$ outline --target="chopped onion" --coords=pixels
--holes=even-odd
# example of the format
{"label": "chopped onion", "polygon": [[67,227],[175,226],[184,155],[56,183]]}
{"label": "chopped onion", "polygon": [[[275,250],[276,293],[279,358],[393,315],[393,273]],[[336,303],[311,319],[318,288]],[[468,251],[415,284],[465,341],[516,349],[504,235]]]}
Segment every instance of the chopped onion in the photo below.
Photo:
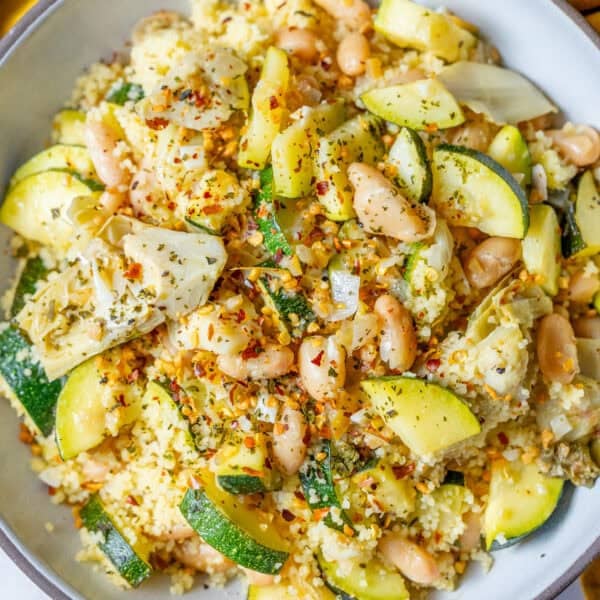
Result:
{"label": "chopped onion", "polygon": [[541,201],[546,201],[548,198],[548,192],[547,177],[546,172],[542,164],[535,164],[532,169],[532,180],[533,186],[536,191],[538,196]]}
{"label": "chopped onion", "polygon": [[330,315],[329,319],[333,321],[338,321],[346,319],[350,317],[357,311],[359,298],[360,277],[343,270],[333,270],[330,275],[330,280],[332,299],[338,308]]}
{"label": "chopped onion", "polygon": [[556,439],[559,440],[564,437],[567,433],[571,431],[572,427],[569,421],[565,415],[561,414],[554,417],[550,422],[550,426],[553,432]]}
{"label": "chopped onion", "polygon": [[515,123],[532,119],[550,112],[557,112],[556,107],[529,81],[517,72],[493,65],[462,61],[445,67],[438,76],[458,101],[478,113],[482,113],[498,124]]}

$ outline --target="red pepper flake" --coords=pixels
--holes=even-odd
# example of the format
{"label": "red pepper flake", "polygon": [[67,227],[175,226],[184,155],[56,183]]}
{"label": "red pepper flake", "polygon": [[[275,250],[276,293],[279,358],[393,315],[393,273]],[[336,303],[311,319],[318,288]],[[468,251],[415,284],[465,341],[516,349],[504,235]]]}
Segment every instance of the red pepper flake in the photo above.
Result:
{"label": "red pepper flake", "polygon": [[207,199],[212,197],[212,196],[211,192],[207,190],[203,194],[203,198]]}
{"label": "red pepper flake", "polygon": [[136,262],[129,265],[127,269],[124,273],[124,278],[131,280],[140,280],[142,276],[142,265]]}
{"label": "red pepper flake", "polygon": [[166,128],[169,124],[169,120],[159,117],[151,119],[146,119],[146,125],[150,128],[154,130],[162,130]]}
{"label": "red pepper flake", "polygon": [[126,406],[126,403],[124,393],[123,395],[122,393],[118,395],[117,400],[120,405],[124,407]]}
{"label": "red pepper flake", "polygon": [[425,125],[425,131],[427,131],[429,133],[433,133],[437,131],[438,129],[438,125],[434,123],[430,123]]}
{"label": "red pepper flake", "polygon": [[53,496],[56,494],[57,490],[58,489],[52,486],[48,486],[47,491],[49,496]]}
{"label": "red pepper flake", "polygon": [[316,366],[321,366],[323,355],[324,357],[324,350],[321,350],[310,362]]}
{"label": "red pepper flake", "polygon": [[279,102],[276,96],[271,96],[269,99],[269,106],[271,110],[277,109],[279,106]]}
{"label": "red pepper flake", "polygon": [[279,264],[283,258],[284,254],[283,255],[283,250],[280,248],[278,248],[274,256],[274,262],[277,264]]}
{"label": "red pepper flake", "polygon": [[244,446],[250,449],[254,448],[256,446],[256,442],[253,436],[248,436],[244,438]]}
{"label": "red pepper flake", "polygon": [[258,357],[260,353],[260,350],[257,344],[257,342],[253,341],[242,351],[241,356],[244,361],[249,359]]}
{"label": "red pepper flake", "polygon": [[202,213],[206,215],[217,214],[222,211],[222,207],[218,204],[214,204],[202,208]]}
{"label": "red pepper flake", "polygon": [[236,321],[238,324],[243,323],[246,318],[246,312],[242,309],[240,309],[237,314],[236,317]]}
{"label": "red pepper flake", "polygon": [[433,358],[426,361],[426,368],[431,372],[435,372],[439,368],[441,364],[441,360],[439,359]]}
{"label": "red pepper flake", "polygon": [[177,205],[174,201],[170,201],[167,205],[168,209],[172,211],[175,211],[177,207]]}
{"label": "red pepper flake", "polygon": [[327,181],[318,181],[316,185],[316,187],[317,195],[322,196],[323,196],[328,192],[329,188],[329,182]]}
{"label": "red pepper flake", "polygon": [[294,495],[298,500],[305,501],[305,497],[303,493],[301,491],[297,490],[295,492],[294,490]]}
{"label": "red pepper flake", "polygon": [[410,463],[405,465],[396,465],[391,467],[392,471],[394,475],[397,480],[403,479],[410,475],[415,469],[415,463]]}
{"label": "red pepper flake", "polygon": [[211,341],[214,335],[214,327],[213,323],[210,323],[208,329],[207,336],[209,341]]}
{"label": "red pepper flake", "polygon": [[126,503],[133,506],[139,506],[139,504],[135,498],[131,495],[128,495],[126,499]]}
{"label": "red pepper flake", "polygon": [[295,516],[292,512],[287,509],[283,509],[282,513],[281,513],[283,518],[286,522],[290,522],[294,521],[296,517]]}
{"label": "red pepper flake", "polygon": [[499,432],[498,434],[498,438],[502,445],[503,444],[504,446],[508,445],[509,441],[509,440],[507,436],[504,432]]}

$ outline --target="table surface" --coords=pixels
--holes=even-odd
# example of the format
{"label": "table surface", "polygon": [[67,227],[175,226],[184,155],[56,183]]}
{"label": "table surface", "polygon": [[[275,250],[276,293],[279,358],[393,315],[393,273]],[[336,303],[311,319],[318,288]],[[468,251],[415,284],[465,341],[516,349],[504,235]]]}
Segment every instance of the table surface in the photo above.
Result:
{"label": "table surface", "polygon": [[[48,596],[44,593],[17,568],[2,550],[0,550],[0,580],[2,584],[2,598],[25,600],[48,600]],[[0,0],[0,36],[25,12],[34,4],[36,0]],[[555,600],[584,600],[579,584],[577,581]],[[600,30],[600,12],[587,18]],[[600,1],[588,0],[587,6],[600,6]],[[586,7],[586,0],[578,0],[583,9]],[[574,0],[573,4],[577,5],[578,1]]]}

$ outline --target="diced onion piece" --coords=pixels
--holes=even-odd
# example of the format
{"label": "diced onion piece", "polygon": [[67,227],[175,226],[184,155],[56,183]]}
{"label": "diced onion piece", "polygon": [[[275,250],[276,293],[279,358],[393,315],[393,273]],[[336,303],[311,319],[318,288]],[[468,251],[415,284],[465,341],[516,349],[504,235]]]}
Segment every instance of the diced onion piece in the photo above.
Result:
{"label": "diced onion piece", "polygon": [[343,270],[333,270],[330,274],[330,279],[332,299],[336,305],[336,310],[330,315],[330,320],[335,321],[343,320],[350,317],[357,311],[359,298],[360,281],[360,277],[351,274]]}

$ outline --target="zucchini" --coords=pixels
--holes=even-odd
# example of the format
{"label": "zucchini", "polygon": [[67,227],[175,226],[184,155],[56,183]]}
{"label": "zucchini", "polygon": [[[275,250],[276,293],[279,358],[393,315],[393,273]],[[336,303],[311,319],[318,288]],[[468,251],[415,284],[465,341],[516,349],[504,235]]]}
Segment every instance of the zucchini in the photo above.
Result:
{"label": "zucchini", "polygon": [[380,119],[372,115],[362,114],[348,121],[320,140],[316,160],[316,193],[318,199],[325,209],[327,218],[337,221],[343,221],[353,218],[355,215],[352,203],[353,199],[353,190],[347,175],[347,167],[354,162],[363,162],[373,165],[383,158],[385,150],[381,137],[383,133],[383,125]]}
{"label": "zucchini", "polygon": [[[328,527],[341,531],[348,527],[353,530],[350,519],[342,510],[335,487],[333,476],[333,467],[332,448],[330,440],[324,440],[318,445],[312,448],[301,468],[299,475],[304,495],[309,506],[313,511],[329,509],[323,520]],[[337,512],[330,509],[338,509]]]}
{"label": "zucchini", "polygon": [[148,562],[148,553],[131,544],[115,524],[99,496],[96,494],[91,496],[87,503],[80,511],[82,522],[88,531],[102,534],[103,540],[98,543],[99,548],[113,565],[119,574],[130,586],[137,587],[152,574],[152,569]]}
{"label": "zucchini", "polygon": [[55,116],[52,123],[53,137],[59,144],[86,146],[84,130],[85,131],[86,116],[85,112],[73,109],[65,109],[58,112]]}
{"label": "zucchini", "polygon": [[259,80],[252,95],[252,104],[246,130],[240,142],[240,149],[238,157],[239,166],[251,169],[263,169],[267,162],[273,142],[280,130],[287,115],[285,97],[289,84],[290,72],[287,54],[281,49],[274,47],[268,47]]}
{"label": "zucchini", "polygon": [[456,395],[448,389],[421,379],[399,376],[366,379],[361,384],[362,389],[369,399],[373,407],[386,423],[417,456],[427,458],[479,433],[481,429],[479,422],[466,404]]}
{"label": "zucchini", "polygon": [[270,167],[260,172],[260,189],[256,197],[255,206],[254,217],[260,231],[263,235],[265,248],[273,255],[277,256],[281,253],[287,255],[292,255],[292,248],[287,238],[282,229],[278,219],[278,201],[274,198],[273,187],[273,168]]}
{"label": "zucchini", "polygon": [[307,589],[308,585],[308,581],[303,581],[301,590],[294,586],[283,583],[267,585],[249,585],[246,600],[309,600],[336,600],[336,596],[327,587],[323,586],[316,588],[311,587]]}
{"label": "zucchini", "polygon": [[11,179],[9,185],[9,189],[13,187],[28,176],[46,171],[55,170],[63,170],[72,171],[78,174],[85,179],[93,179],[95,175],[95,169],[88,151],[86,147],[80,146],[57,144],[39,153],[18,168]]}
{"label": "zucchini", "polygon": [[532,178],[532,161],[528,146],[521,133],[518,128],[512,125],[505,125],[495,136],[490,145],[487,154],[517,178],[519,178],[521,185],[525,187],[531,184]]}
{"label": "zucchini", "polygon": [[183,516],[204,541],[238,565],[261,573],[276,574],[280,572],[289,555],[289,545],[281,536],[274,523],[261,519],[261,513],[254,508],[247,507],[238,497],[221,490],[217,485],[213,474],[203,470],[199,475],[201,489],[188,489],[180,505]]}
{"label": "zucchini", "polygon": [[377,13],[374,24],[376,31],[395,44],[401,47],[415,48],[422,51],[429,51],[448,62],[453,62],[460,59],[470,49],[475,46],[477,39],[468,31],[460,27],[447,15],[442,14],[408,0],[383,0]]}
{"label": "zucchini", "polygon": [[138,84],[129,82],[119,81],[114,84],[110,89],[106,97],[106,101],[115,104],[122,106],[128,102],[137,102],[145,97],[144,91],[142,86]]}
{"label": "zucchini", "polygon": [[448,220],[448,225],[474,227],[492,236],[512,237],[522,239],[526,235],[529,224],[528,202],[522,188],[508,171],[495,161],[483,153],[464,147],[443,144],[435,148],[433,156],[433,189],[432,200],[439,213]]}
{"label": "zucchini", "polygon": [[576,338],[578,361],[581,373],[584,377],[588,377],[595,380],[600,381],[600,339],[580,338]]}
{"label": "zucchini", "polygon": [[396,183],[400,188],[404,195],[414,202],[425,202],[431,194],[432,186],[432,174],[424,142],[415,130],[403,126],[389,152],[388,163],[395,168],[394,178]]}
{"label": "zucchini", "polygon": [[564,483],[562,479],[548,477],[540,473],[535,464],[524,464],[519,460],[511,462],[499,460],[492,463],[489,494],[483,520],[483,527],[487,549],[494,549],[493,545],[496,540],[502,548],[519,541],[525,536],[532,533],[546,522],[555,510],[562,493]]}
{"label": "zucchini", "polygon": [[413,275],[416,267],[421,259],[421,253],[429,247],[428,245],[421,242],[414,242],[410,244],[408,254],[404,264],[404,270],[403,277],[405,281],[411,285],[413,289],[413,282],[414,278]]}
{"label": "zucchini", "polygon": [[316,320],[316,316],[302,291],[288,291],[283,287],[281,279],[277,274],[277,270],[271,269],[256,281],[265,303],[278,317],[281,325],[289,330],[294,336],[301,335],[308,325],[310,323]]}
{"label": "zucchini", "polygon": [[31,175],[16,184],[8,193],[0,210],[0,221],[27,239],[59,249],[66,249],[77,237],[67,214],[68,209],[75,198],[95,194],[90,187],[90,182],[84,182],[74,174],[61,171],[48,171]]}
{"label": "zucchini", "polygon": [[346,118],[346,111],[343,102],[336,102],[332,104],[327,103],[306,110],[304,116],[277,135],[273,142],[271,151],[275,190],[278,195],[288,198],[297,198],[309,195],[312,191],[314,180],[314,166],[313,155],[318,145],[319,137],[329,133],[342,124]]}
{"label": "zucchini", "polygon": [[22,310],[29,298],[33,296],[37,290],[37,286],[38,282],[45,280],[48,274],[48,270],[40,257],[33,257],[26,260],[16,286],[10,310],[10,316],[14,317]]}
{"label": "zucchini", "polygon": [[56,441],[62,460],[68,460],[99,445],[105,438],[110,436],[109,422],[117,421],[117,426],[111,425],[113,430],[134,422],[140,414],[140,399],[134,386],[123,379],[119,372],[122,360],[120,352],[116,351],[88,360],[77,367],[71,372],[58,398],[56,410]]}
{"label": "zucchini", "polygon": [[456,100],[440,81],[436,79],[425,79],[384,88],[376,88],[365,93],[360,98],[369,112],[387,121],[417,130],[423,130],[432,131],[454,127],[464,123],[465,119],[463,112]]}
{"label": "zucchini", "polygon": [[377,559],[373,559],[368,563],[355,563],[348,574],[345,570],[343,575],[338,573],[338,564],[334,562],[328,562],[320,554],[318,558],[319,566],[326,584],[336,595],[344,600],[409,600],[410,596],[403,578],[398,572],[387,567]]}
{"label": "zucchini", "polygon": [[541,287],[552,297],[558,293],[558,283],[561,267],[560,261],[561,257],[561,231],[557,216],[553,208],[546,204],[541,204],[530,207],[530,223],[528,231],[522,243],[523,261],[528,272],[541,278]]}
{"label": "zucchini", "polygon": [[565,222],[563,230],[563,242],[562,246],[565,257],[586,257],[600,252],[600,195],[597,188],[592,171],[586,171],[579,180],[574,204],[570,202],[565,212]]}
{"label": "zucchini", "polygon": [[275,489],[280,481],[277,472],[273,470],[270,464],[266,439],[263,433],[232,431],[226,438],[220,447],[215,457],[215,471],[218,485],[227,492],[234,494],[250,494],[269,491]]}
{"label": "zucchini", "polygon": [[20,403],[34,425],[42,435],[47,436],[52,432],[55,420],[55,406],[63,384],[61,380],[49,381],[43,368],[39,362],[33,358],[31,343],[20,331],[13,327],[8,326],[0,332],[0,375],[3,379],[4,388]]}

